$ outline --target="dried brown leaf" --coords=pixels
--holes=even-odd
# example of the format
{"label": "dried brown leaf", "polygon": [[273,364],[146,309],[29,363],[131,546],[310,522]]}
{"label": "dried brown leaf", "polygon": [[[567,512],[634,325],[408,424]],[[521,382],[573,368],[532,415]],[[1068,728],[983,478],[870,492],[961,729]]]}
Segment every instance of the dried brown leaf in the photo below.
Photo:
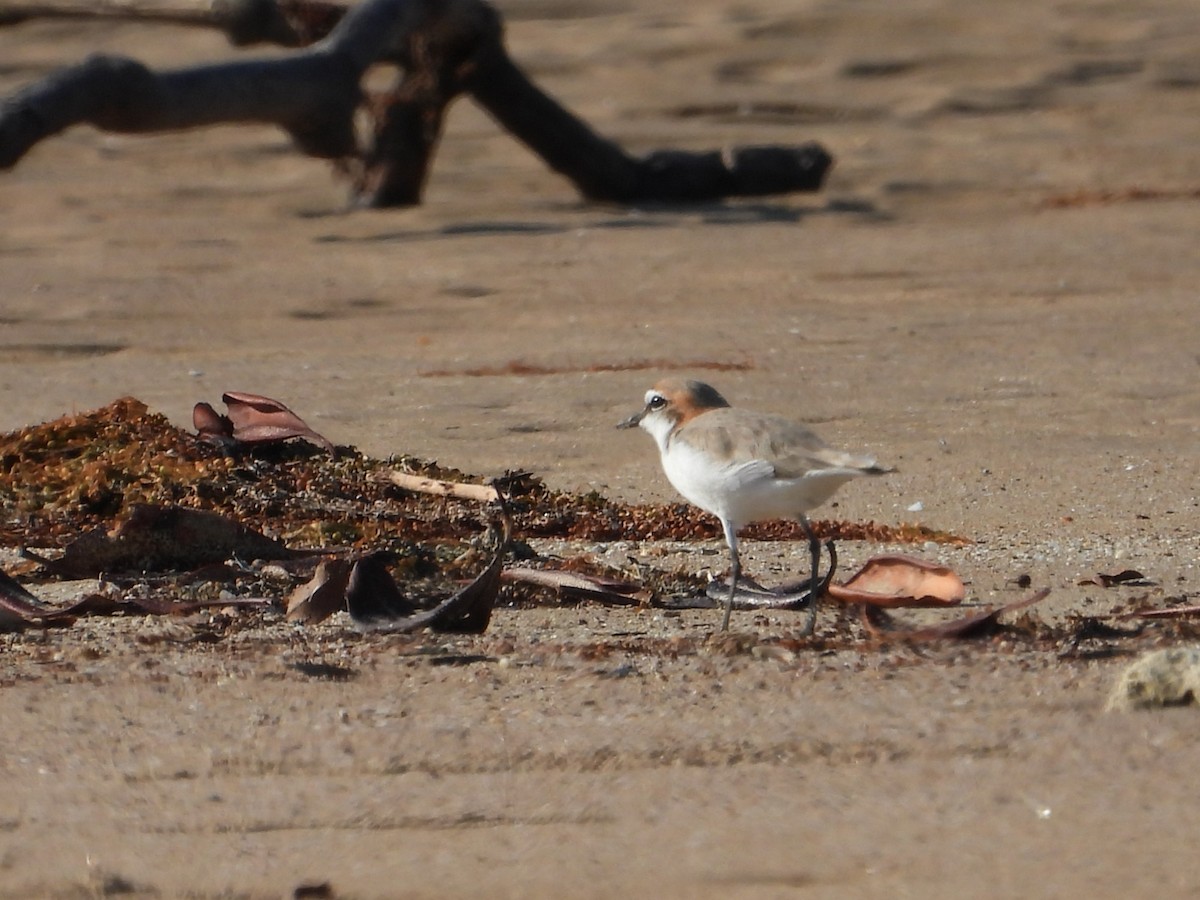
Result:
{"label": "dried brown leaf", "polygon": [[[508,552],[512,536],[512,523],[505,501],[500,496],[499,503],[501,521],[498,547],[488,567],[472,582],[433,609],[396,618],[393,612],[372,604],[371,600],[378,600],[378,594],[347,595],[349,613],[356,624],[365,630],[392,632],[409,632],[428,627],[442,632],[481,634],[487,629],[500,587],[504,560]],[[368,600],[366,604],[356,602],[360,600]]]}
{"label": "dried brown leaf", "polygon": [[1099,573],[1093,579],[1083,579],[1078,582],[1079,585],[1098,585],[1106,588],[1123,584],[1146,585],[1150,583],[1144,574],[1136,570],[1127,569],[1113,574]]}
{"label": "dried brown leaf", "polygon": [[225,598],[197,601],[184,601],[159,597],[124,597],[104,592],[88,592],[66,606],[51,606],[44,603],[0,570],[0,631],[16,630],[35,623],[43,626],[68,624],[80,617],[90,615],[110,615],[120,613],[133,613],[157,616],[187,614],[204,608],[236,606],[269,606],[271,601],[260,598]]}
{"label": "dried brown leaf", "polygon": [[5,572],[0,569],[0,632],[20,630],[31,622],[44,618],[51,609],[47,606]]}
{"label": "dried brown leaf", "polygon": [[420,607],[404,596],[383,562],[384,554],[376,553],[364,557],[356,561],[351,568],[349,582],[346,589],[347,608],[360,618],[365,615],[392,620],[407,617],[420,611]]}
{"label": "dried brown leaf", "polygon": [[870,558],[862,568],[844,583],[828,585],[827,592],[830,597],[844,603],[861,603],[884,608],[913,607],[940,607],[958,605],[965,597],[965,586],[957,574],[947,567],[904,555],[888,554]]}
{"label": "dried brown leaf", "polygon": [[1043,600],[1050,593],[1050,589],[1042,589],[1029,597],[1000,607],[987,610],[941,624],[910,630],[897,628],[892,618],[880,608],[867,605],[861,606],[863,626],[875,637],[914,642],[923,642],[947,639],[968,639],[989,633],[996,627],[1000,616],[1025,608]]}

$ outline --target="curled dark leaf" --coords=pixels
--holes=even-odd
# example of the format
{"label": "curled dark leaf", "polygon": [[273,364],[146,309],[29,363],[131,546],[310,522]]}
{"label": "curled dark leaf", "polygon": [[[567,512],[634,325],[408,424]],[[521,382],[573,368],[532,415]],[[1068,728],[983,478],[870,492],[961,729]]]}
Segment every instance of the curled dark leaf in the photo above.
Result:
{"label": "curled dark leaf", "polygon": [[382,596],[392,602],[387,594],[377,595],[364,591],[347,597],[349,612],[355,623],[365,630],[389,632],[409,632],[428,627],[438,631],[458,633],[483,633],[487,628],[500,586],[504,560],[511,542],[512,522],[502,495],[497,494],[497,500],[501,521],[497,550],[487,568],[468,585],[432,609],[397,617],[381,604],[375,602]]}
{"label": "curled dark leaf", "polygon": [[346,608],[346,598],[347,586],[350,575],[350,565],[345,559],[330,558],[320,561],[311,580],[292,591],[285,604],[287,620],[309,624],[320,622],[339,610]]}
{"label": "curled dark leaf", "polygon": [[1050,593],[1050,589],[1043,589],[1028,597],[1002,607],[987,610],[941,624],[915,629],[903,629],[896,627],[893,619],[882,608],[864,604],[861,608],[864,627],[875,637],[920,642],[948,639],[967,639],[989,634],[996,628],[1000,616],[1032,605],[1044,599]]}
{"label": "curled dark leaf", "polygon": [[0,632],[20,630],[30,623],[44,618],[52,610],[5,572],[0,569]]}
{"label": "curled dark leaf", "polygon": [[346,594],[347,607],[360,618],[367,616],[384,620],[394,620],[401,619],[419,612],[419,607],[403,595],[383,562],[383,554],[374,553],[355,561],[350,571]]}
{"label": "curled dark leaf", "polygon": [[1094,579],[1082,579],[1078,585],[1098,585],[1106,588],[1121,585],[1149,586],[1153,584],[1143,573],[1132,569],[1126,569],[1114,574],[1098,573]]}
{"label": "curled dark leaf", "polygon": [[262,607],[271,605],[271,600],[259,598],[225,598],[196,601],[185,601],[153,596],[124,596],[103,592],[88,592],[66,606],[50,606],[39,599],[0,570],[0,631],[17,630],[31,624],[47,626],[69,624],[82,616],[127,613],[156,616],[189,614],[204,608],[238,606]]}

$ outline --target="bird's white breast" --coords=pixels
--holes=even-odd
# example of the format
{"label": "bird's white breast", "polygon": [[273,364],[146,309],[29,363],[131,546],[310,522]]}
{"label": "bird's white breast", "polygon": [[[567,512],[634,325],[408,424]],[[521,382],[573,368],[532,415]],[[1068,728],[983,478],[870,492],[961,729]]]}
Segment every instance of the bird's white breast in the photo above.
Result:
{"label": "bird's white breast", "polygon": [[[754,515],[755,510],[763,506],[762,500],[771,493],[771,486],[775,479],[772,467],[764,461],[723,462],[683,441],[675,440],[662,452],[662,463],[665,474],[678,492],[691,503],[723,519],[743,523],[762,517]],[[779,515],[793,515],[796,509]]]}
{"label": "bird's white breast", "polygon": [[842,468],[816,469],[800,477],[780,478],[769,460],[761,459],[722,459],[677,437],[667,443],[661,454],[663,469],[672,485],[685,499],[704,510],[739,526],[762,520],[799,517],[825,502],[843,484],[861,473],[855,470]]}

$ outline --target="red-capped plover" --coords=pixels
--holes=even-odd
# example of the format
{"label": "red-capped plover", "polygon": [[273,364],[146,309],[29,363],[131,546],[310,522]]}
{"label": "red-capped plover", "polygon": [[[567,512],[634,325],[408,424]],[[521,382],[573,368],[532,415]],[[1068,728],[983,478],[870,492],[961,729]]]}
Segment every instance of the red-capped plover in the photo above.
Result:
{"label": "red-capped plover", "polygon": [[687,501],[719,518],[731,556],[730,588],[721,628],[727,630],[741,572],[737,535],[740,527],[759,521],[780,518],[797,518],[808,538],[812,562],[809,614],[805,634],[813,629],[819,584],[820,547],[805,514],[830,498],[842,484],[861,475],[881,475],[894,470],[878,465],[874,458],[833,449],[808,428],[780,416],[734,408],[711,386],[697,381],[665,379],[646,392],[644,409],[619,423],[618,428],[640,427],[654,437],[660,449],[662,467],[672,485]]}

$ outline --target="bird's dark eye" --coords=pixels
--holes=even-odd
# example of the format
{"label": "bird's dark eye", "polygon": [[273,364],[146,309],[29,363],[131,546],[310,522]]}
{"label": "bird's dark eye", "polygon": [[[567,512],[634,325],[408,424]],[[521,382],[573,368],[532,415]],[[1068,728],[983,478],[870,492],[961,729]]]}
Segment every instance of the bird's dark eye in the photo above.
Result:
{"label": "bird's dark eye", "polygon": [[667,401],[664,396],[655,394],[649,398],[647,405],[650,410],[657,410],[661,409],[667,405]]}

